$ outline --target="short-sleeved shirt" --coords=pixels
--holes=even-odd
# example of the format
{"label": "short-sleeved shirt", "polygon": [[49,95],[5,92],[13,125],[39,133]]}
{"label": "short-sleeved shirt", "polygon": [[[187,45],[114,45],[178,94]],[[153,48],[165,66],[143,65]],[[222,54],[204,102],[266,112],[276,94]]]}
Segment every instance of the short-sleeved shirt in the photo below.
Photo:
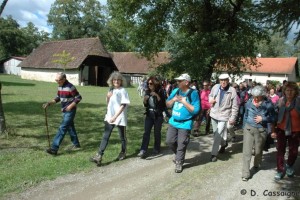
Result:
{"label": "short-sleeved shirt", "polygon": [[[109,121],[116,113],[121,108],[119,107],[123,104],[129,105],[130,103],[129,97],[127,91],[123,88],[112,89],[113,94],[110,98],[108,103],[106,116],[105,117],[104,121],[106,121],[109,123]],[[115,121],[115,122],[109,124],[111,124],[113,124],[123,126],[127,126],[127,107],[129,106],[126,106],[123,112],[119,115]]]}
{"label": "short-sleeved shirt", "polygon": [[[172,110],[172,116],[169,121],[169,124],[176,128],[180,129],[184,129],[191,130],[193,126],[193,122],[192,117],[198,113],[199,113],[200,109],[200,104],[199,95],[197,91],[195,89],[191,94],[191,101],[193,102],[189,102],[188,97],[187,97],[188,91],[184,93],[180,90],[179,91],[179,95],[186,97],[188,102],[189,103],[194,107],[194,111],[190,112],[182,103],[178,102],[174,102],[174,104]],[[176,90],[173,90],[167,101],[170,101],[176,94],[178,89],[174,89]]]}

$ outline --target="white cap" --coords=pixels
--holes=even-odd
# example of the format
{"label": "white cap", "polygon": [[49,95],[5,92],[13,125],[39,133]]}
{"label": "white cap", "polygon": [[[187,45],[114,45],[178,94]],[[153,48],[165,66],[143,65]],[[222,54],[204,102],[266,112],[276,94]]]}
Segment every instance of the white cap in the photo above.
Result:
{"label": "white cap", "polygon": [[186,80],[190,82],[191,80],[190,76],[186,73],[184,74],[182,74],[178,77],[174,79],[176,80]]}
{"label": "white cap", "polygon": [[219,79],[223,80],[224,79],[229,79],[229,75],[227,74],[221,74],[219,77]]}

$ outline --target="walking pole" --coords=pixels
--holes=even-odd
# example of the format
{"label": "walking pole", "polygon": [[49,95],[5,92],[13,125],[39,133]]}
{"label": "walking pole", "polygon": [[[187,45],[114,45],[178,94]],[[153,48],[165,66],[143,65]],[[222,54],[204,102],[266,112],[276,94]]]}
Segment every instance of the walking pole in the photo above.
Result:
{"label": "walking pole", "polygon": [[47,113],[47,108],[44,109],[45,113],[45,122],[47,134],[49,149],[50,147],[50,137],[48,127]]}

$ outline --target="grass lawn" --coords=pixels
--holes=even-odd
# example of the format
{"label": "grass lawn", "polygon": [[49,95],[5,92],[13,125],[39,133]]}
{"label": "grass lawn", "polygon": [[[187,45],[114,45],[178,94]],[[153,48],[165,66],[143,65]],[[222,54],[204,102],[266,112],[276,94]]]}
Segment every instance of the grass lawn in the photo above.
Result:
{"label": "grass lawn", "polygon": [[[105,98],[108,88],[104,87],[84,86],[76,86],[83,98],[78,107],[75,124],[81,144],[82,150],[75,152],[69,152],[65,149],[72,144],[67,134],[61,145],[58,156],[50,156],[43,151],[48,147],[48,143],[45,124],[45,115],[41,105],[55,97],[57,90],[57,84],[37,81],[23,80],[16,76],[8,75],[0,75],[0,80],[2,83],[2,98],[8,132],[8,135],[2,134],[0,138],[0,198],[8,193],[21,191],[37,184],[42,181],[53,179],[59,176],[84,171],[89,171],[97,166],[89,161],[89,158],[96,153],[102,136],[104,125],[103,121],[106,110]],[[136,88],[127,88],[130,98],[131,104],[128,110],[128,123],[127,132],[128,146],[127,153],[128,157],[134,157],[138,153],[143,133],[144,110],[141,99],[138,95]],[[104,156],[103,164],[106,165],[114,162],[120,150],[121,146],[117,131],[115,128],[110,139],[109,144]],[[48,108],[48,120],[50,136],[52,140],[61,121],[60,104]],[[162,133],[162,145],[164,145],[166,129],[167,125],[165,123]],[[149,147],[152,148],[153,144],[152,140]]]}

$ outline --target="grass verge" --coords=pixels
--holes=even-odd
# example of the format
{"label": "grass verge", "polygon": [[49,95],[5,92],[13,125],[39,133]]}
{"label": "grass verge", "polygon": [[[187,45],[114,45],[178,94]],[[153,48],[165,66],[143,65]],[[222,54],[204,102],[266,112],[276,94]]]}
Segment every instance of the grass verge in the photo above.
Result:
{"label": "grass verge", "polygon": [[[85,171],[89,171],[96,166],[89,162],[89,158],[96,153],[102,136],[104,125],[103,121],[106,110],[105,98],[108,88],[91,86],[76,86],[83,98],[82,102],[79,104],[75,120],[75,124],[81,144],[82,150],[75,152],[67,152],[65,149],[71,144],[69,136],[66,135],[59,151],[59,155],[54,157],[43,152],[48,146],[45,122],[45,113],[41,106],[44,103],[55,97],[57,90],[57,85],[53,83],[25,80],[20,79],[20,77],[9,75],[0,75],[0,80],[3,85],[2,90],[2,98],[8,133],[8,135],[0,135],[0,199],[6,194],[13,192],[19,192],[36,185],[42,181],[54,179],[59,176]],[[128,112],[128,124],[127,131],[128,147],[127,151],[128,157],[132,157],[136,155],[139,150],[143,133],[144,110],[141,99],[137,93],[136,88],[127,88],[131,102]],[[120,150],[121,146],[118,134],[116,129],[112,134],[104,157],[103,164],[106,165],[114,162]],[[50,107],[47,112],[51,142],[61,121],[60,104]],[[162,133],[164,142],[167,125],[165,123]],[[150,148],[154,145],[151,140]]]}

